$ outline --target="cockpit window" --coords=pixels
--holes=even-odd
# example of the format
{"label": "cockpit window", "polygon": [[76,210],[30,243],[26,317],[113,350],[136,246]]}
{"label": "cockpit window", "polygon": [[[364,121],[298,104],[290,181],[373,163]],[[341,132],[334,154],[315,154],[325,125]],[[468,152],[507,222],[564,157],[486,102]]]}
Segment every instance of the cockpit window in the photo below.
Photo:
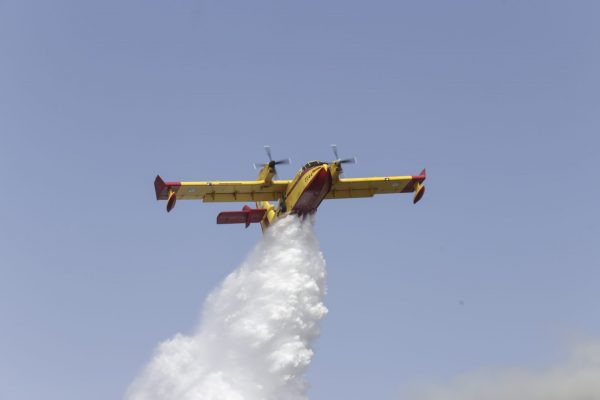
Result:
{"label": "cockpit window", "polygon": [[302,167],[302,171],[321,165],[326,164],[326,163],[319,161],[311,161],[307,163]]}

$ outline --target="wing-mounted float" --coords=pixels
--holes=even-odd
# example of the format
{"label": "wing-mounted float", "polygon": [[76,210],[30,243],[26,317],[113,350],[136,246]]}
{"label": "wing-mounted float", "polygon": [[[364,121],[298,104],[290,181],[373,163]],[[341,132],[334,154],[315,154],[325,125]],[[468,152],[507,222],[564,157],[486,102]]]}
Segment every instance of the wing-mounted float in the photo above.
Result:
{"label": "wing-mounted float", "polygon": [[154,184],[157,200],[167,200],[166,208],[169,213],[175,206],[178,200],[201,200],[205,202],[255,202],[256,209],[245,205],[241,211],[223,211],[217,217],[217,224],[243,224],[247,227],[252,223],[260,223],[264,231],[274,220],[289,214],[305,215],[315,212],[323,199],[331,199],[371,197],[378,194],[413,193],[413,203],[420,201],[425,191],[423,183],[426,178],[425,168],[417,176],[398,176],[355,178],[341,178],[343,164],[356,164],[356,157],[342,159],[338,155],[337,146],[331,145],[336,160],[330,162],[312,161],[305,164],[292,180],[276,180],[276,165],[291,164],[291,159],[273,160],[270,147],[264,146],[269,162],[254,165],[255,169],[261,168],[255,181],[210,181],[188,182],[165,182],[160,176],[156,176]]}

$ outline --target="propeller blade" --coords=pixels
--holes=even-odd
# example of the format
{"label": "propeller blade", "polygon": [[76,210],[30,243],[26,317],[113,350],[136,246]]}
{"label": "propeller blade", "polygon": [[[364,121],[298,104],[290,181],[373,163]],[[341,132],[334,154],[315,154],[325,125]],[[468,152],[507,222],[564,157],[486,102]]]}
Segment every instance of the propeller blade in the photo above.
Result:
{"label": "propeller blade", "polygon": [[291,163],[291,159],[289,157],[288,159],[284,159],[276,161],[275,164],[276,165],[286,165]]}
{"label": "propeller blade", "polygon": [[331,145],[335,158],[334,162],[340,164],[354,164],[358,163],[356,157],[348,158],[344,159],[340,159],[338,153],[337,145],[333,144]]}
{"label": "propeller blade", "polygon": [[270,162],[271,160],[272,162],[271,147],[267,145],[268,146],[264,146],[264,148],[268,156]]}
{"label": "propeller blade", "polygon": [[266,163],[257,163],[253,164],[254,168],[257,169],[262,168],[268,165],[271,169],[272,167],[275,173],[276,173],[275,168],[276,165],[289,164],[291,163],[291,158],[279,160],[277,161],[273,160],[272,156],[271,147],[267,145],[264,148],[270,162]]}

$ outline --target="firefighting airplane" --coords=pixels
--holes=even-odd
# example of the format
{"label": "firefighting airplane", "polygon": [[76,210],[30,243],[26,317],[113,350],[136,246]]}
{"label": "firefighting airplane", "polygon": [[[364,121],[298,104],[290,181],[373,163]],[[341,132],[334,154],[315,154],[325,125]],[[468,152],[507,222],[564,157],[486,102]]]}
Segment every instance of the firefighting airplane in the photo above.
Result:
{"label": "firefighting airplane", "polygon": [[[423,182],[426,178],[425,168],[416,176],[402,176],[351,178],[341,178],[342,164],[356,164],[356,158],[339,159],[336,145],[331,145],[336,159],[332,162],[310,161],[303,166],[292,180],[274,180],[277,165],[290,164],[290,159],[276,161],[272,159],[270,146],[264,146],[270,162],[263,164],[254,164],[255,168],[261,167],[257,180],[253,181],[166,182],[157,175],[154,183],[157,200],[167,200],[166,208],[169,213],[175,206],[177,200],[197,200],[201,199],[205,202],[238,202],[255,201],[256,209],[245,205],[241,211],[222,211],[217,217],[217,224],[243,224],[247,227],[252,223],[260,223],[263,231],[276,220],[290,214],[304,215],[314,213],[323,199],[337,199],[371,197],[377,194],[414,192],[413,203],[417,203],[423,196],[425,189]],[[278,201],[276,206],[269,201]]]}

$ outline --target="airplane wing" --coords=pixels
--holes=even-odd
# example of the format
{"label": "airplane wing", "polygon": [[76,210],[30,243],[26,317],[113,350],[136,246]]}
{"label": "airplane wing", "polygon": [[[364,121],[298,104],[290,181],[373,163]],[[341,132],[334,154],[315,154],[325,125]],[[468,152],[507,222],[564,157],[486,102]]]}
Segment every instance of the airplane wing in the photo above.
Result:
{"label": "airplane wing", "polygon": [[324,199],[331,199],[352,198],[371,197],[377,194],[396,193],[406,193],[415,192],[414,201],[415,203],[420,200],[424,192],[423,182],[426,178],[426,171],[424,170],[417,176],[401,176],[379,177],[355,178],[341,178],[332,184],[330,191]]}
{"label": "airplane wing", "polygon": [[234,202],[257,201],[275,201],[283,197],[290,180],[274,181],[267,183],[263,181],[227,181],[193,182],[164,182],[161,177],[157,176],[154,183],[157,200],[168,200],[167,208],[169,212],[173,207],[176,200],[188,200],[192,199],[201,200],[205,202]]}

